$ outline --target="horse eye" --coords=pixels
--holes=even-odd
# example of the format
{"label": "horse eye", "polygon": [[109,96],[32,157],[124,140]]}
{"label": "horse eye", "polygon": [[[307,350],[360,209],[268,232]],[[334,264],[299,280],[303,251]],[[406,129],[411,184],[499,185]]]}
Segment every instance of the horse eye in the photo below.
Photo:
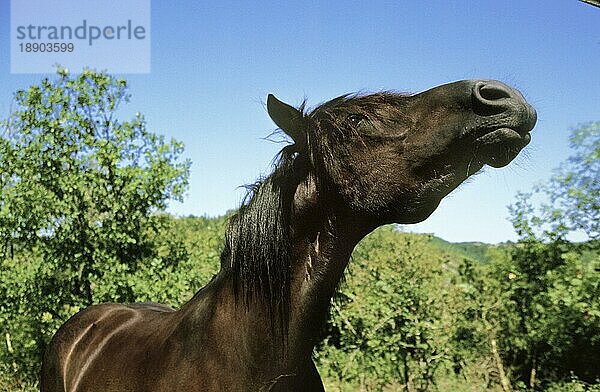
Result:
{"label": "horse eye", "polygon": [[347,118],[347,122],[353,126],[358,126],[365,118],[365,116],[358,114],[350,114]]}

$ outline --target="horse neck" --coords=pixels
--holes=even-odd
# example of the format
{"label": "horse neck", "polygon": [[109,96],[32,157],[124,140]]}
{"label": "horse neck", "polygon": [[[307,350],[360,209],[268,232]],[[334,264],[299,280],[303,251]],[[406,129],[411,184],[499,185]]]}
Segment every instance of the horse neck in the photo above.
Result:
{"label": "horse neck", "polygon": [[322,332],[322,328],[327,319],[331,300],[343,275],[355,245],[369,232],[375,227],[348,210],[340,207],[343,203],[336,203],[319,194],[316,190],[315,182],[309,179],[298,187],[294,200],[294,210],[291,222],[292,242],[289,323],[287,331],[285,350],[285,357],[295,360],[303,358],[308,359]]}
{"label": "horse neck", "polygon": [[[297,350],[300,355],[310,355],[314,346],[318,342],[322,327],[327,320],[330,303],[343,276],[353,250],[355,246],[366,233],[358,231],[362,224],[346,214],[336,214],[328,213],[311,236],[300,236],[294,240],[295,250],[295,257],[292,263],[294,273],[291,284],[291,309],[289,331],[291,350]],[[316,215],[321,212],[315,211]]]}
{"label": "horse neck", "polygon": [[[241,362],[277,366],[275,372],[289,370],[309,359],[314,347],[318,342],[322,327],[326,321],[331,300],[342,277],[354,247],[369,230],[364,230],[365,225],[350,214],[323,207],[321,200],[314,200],[297,208],[292,221],[290,300],[288,322],[285,335],[281,334],[282,329],[272,327],[268,307],[261,299],[256,299],[247,304],[240,298],[235,298],[232,279],[222,271],[213,281],[181,309],[192,317],[185,317],[186,323],[196,325],[191,327],[210,341],[228,341],[227,346],[236,351],[231,357],[239,358]],[[256,370],[269,372],[269,369]]]}

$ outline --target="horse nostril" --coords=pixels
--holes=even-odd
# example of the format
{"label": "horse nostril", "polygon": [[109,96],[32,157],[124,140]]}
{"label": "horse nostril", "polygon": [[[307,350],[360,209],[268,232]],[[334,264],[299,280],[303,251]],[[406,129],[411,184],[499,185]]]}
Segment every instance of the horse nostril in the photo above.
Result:
{"label": "horse nostril", "polygon": [[484,100],[492,101],[497,100],[504,98],[511,98],[510,90],[509,92],[506,87],[496,84],[484,84],[479,87],[478,91],[481,98]]}
{"label": "horse nostril", "polygon": [[473,88],[473,100],[475,112],[480,115],[487,116],[501,113],[510,108],[514,101],[519,101],[519,95],[509,87],[497,81],[480,81],[475,84]]}

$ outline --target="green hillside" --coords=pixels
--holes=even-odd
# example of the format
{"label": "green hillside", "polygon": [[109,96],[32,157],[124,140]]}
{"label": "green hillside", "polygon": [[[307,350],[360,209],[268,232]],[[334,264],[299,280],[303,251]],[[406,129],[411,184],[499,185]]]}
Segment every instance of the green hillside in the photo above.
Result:
{"label": "green hillside", "polygon": [[510,250],[514,245],[513,243],[509,242],[497,244],[491,244],[480,242],[461,242],[455,243],[449,242],[439,237],[432,236],[431,240],[431,244],[450,255],[457,257],[462,257],[483,263],[488,263],[492,261],[495,255],[490,254],[490,250],[505,252]]}

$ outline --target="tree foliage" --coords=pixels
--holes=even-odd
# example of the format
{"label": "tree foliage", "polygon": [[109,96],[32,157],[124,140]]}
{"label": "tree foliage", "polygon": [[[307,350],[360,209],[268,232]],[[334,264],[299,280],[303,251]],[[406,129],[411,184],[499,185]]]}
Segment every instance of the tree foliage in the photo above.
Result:
{"label": "tree foliage", "polygon": [[444,278],[443,270],[445,263],[442,252],[429,244],[431,237],[419,235],[399,235],[392,227],[385,227],[374,232],[358,246],[354,253],[347,279],[333,306],[327,336],[322,345],[319,359],[329,372],[340,381],[371,389],[384,384],[402,386],[417,391],[426,391],[433,385],[438,368],[451,357],[450,338],[452,334],[452,306],[447,306],[452,302],[454,289]]}
{"label": "tree foliage", "polygon": [[583,234],[583,239],[600,240],[600,121],[584,125],[572,130],[569,140],[573,153],[569,158],[556,169],[552,177],[547,181],[536,185],[533,191],[519,194],[516,201],[511,207],[513,225],[522,239],[527,239],[544,241],[565,240],[567,235],[575,233]]}
{"label": "tree foliage", "polygon": [[0,140],[0,253],[3,257],[0,280],[7,283],[0,291],[0,300],[7,341],[17,335],[22,346],[13,353],[14,363],[23,363],[29,355],[39,356],[56,327],[75,311],[92,303],[111,300],[128,302],[135,299],[132,275],[146,267],[143,262],[156,255],[157,249],[147,233],[160,231],[161,222],[153,213],[164,209],[168,200],[181,198],[187,185],[189,162],[181,160],[182,143],[167,140],[147,130],[144,117],[138,113],[130,121],[120,121],[117,117],[120,106],[129,100],[126,81],[101,73],[87,70],[78,76],[72,76],[60,68],[55,79],[47,79],[15,94],[13,112],[4,124],[4,132]]}
{"label": "tree foliage", "polygon": [[[503,281],[502,290],[509,294],[508,303],[515,310],[510,314],[516,321],[513,326],[503,324],[503,344],[507,351],[506,362],[513,368],[515,379],[531,387],[550,381],[563,380],[572,373],[590,383],[600,377],[600,257],[600,248],[598,219],[600,211],[600,123],[596,122],[574,129],[570,138],[574,153],[555,173],[548,181],[535,187],[533,192],[520,194],[511,208],[513,223],[521,238],[520,244],[514,248],[511,261],[497,269],[496,279]],[[578,243],[570,242],[568,238],[575,233],[583,234],[586,241]],[[501,275],[509,273],[511,280],[502,280]],[[542,200],[537,209],[533,200]]]}

